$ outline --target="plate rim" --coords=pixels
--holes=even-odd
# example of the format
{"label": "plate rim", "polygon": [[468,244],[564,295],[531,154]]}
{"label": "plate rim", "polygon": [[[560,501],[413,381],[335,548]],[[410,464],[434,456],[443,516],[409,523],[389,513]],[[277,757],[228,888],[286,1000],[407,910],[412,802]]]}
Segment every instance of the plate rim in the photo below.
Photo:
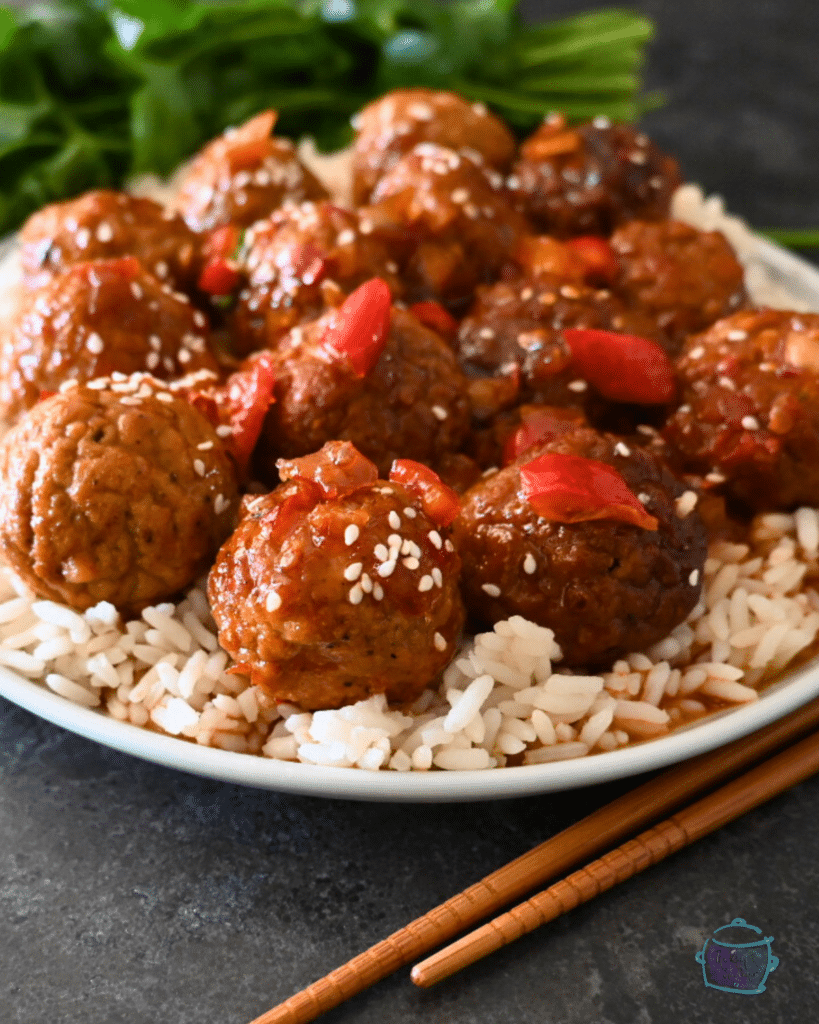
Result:
{"label": "plate rim", "polygon": [[[618,780],[674,764],[746,736],[819,696],[819,655],[767,686],[754,702],[724,709],[663,736],[613,751],[542,764],[497,769],[419,772],[319,766],[221,750],[126,723],[77,704],[0,664],[0,696],[57,726],[118,751],[155,764],[218,781],[298,795],[367,801],[420,803],[467,802],[532,796]],[[773,242],[756,235],[756,259],[788,277],[792,277],[819,302],[819,269]]]}

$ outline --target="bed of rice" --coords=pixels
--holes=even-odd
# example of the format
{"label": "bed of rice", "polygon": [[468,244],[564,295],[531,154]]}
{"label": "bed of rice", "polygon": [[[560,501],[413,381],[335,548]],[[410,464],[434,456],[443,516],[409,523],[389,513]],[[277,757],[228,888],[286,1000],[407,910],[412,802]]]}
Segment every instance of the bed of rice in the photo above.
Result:
{"label": "bed of rice", "polygon": [[[709,549],[700,601],[687,620],[655,647],[617,662],[608,673],[588,677],[560,671],[560,653],[551,631],[519,618],[497,623],[493,631],[467,639],[436,690],[427,689],[411,708],[390,709],[381,695],[336,711],[304,712],[294,706],[276,703],[241,675],[229,673],[229,658],[219,646],[202,581],[179,603],[146,608],[139,620],[122,623],[114,607],[104,603],[81,614],[57,603],[34,599],[10,570],[0,567],[0,664],[62,696],[124,722],[221,749],[313,764],[405,771],[484,769],[573,758],[661,735],[720,706],[743,704],[757,699],[760,687],[816,647],[819,624],[819,509],[802,508],[793,514],[766,514],[755,518],[746,543],[715,542]],[[726,215],[719,197],[706,199],[696,186],[686,185],[675,195],[672,215],[701,228],[723,230],[745,266],[748,289],[757,303],[786,308],[802,308],[758,258],[756,238],[740,220]],[[309,147],[302,153],[341,199],[345,193],[345,157],[320,158]],[[16,269],[13,255],[0,264],[8,304]],[[138,191],[164,197],[156,182],[147,182]]]}

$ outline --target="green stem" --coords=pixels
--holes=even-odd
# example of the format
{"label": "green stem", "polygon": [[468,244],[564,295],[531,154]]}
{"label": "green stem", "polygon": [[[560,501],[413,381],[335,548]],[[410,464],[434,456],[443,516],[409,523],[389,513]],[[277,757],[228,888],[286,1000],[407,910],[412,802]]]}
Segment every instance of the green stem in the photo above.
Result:
{"label": "green stem", "polygon": [[784,228],[760,229],[759,233],[778,244],[795,249],[804,249],[819,248],[819,228],[796,229]]}

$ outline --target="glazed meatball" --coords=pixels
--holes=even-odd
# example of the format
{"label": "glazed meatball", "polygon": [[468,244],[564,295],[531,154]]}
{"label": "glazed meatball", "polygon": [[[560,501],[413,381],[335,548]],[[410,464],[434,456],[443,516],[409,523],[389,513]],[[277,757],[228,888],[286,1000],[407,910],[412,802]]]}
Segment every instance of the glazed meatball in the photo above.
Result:
{"label": "glazed meatball", "polygon": [[132,255],[158,279],[170,281],[177,288],[191,288],[196,280],[198,239],[178,214],[171,213],[152,200],[110,190],[95,190],[69,201],[48,205],[29,218],[20,231],[21,262],[28,280],[41,281],[44,275],[59,274],[76,263]]}
{"label": "glazed meatball", "polygon": [[309,199],[327,198],[326,190],[298,158],[294,145],[286,139],[270,137],[276,118],[275,112],[266,111],[237,128],[230,129],[207,145],[190,163],[179,184],[176,207],[192,230],[201,232],[231,223],[243,228],[267,216],[285,202],[297,203]]}
{"label": "glazed meatball", "polygon": [[353,188],[355,201],[361,205],[368,200],[379,178],[392,169],[401,156],[420,143],[429,142],[457,151],[466,148],[478,154],[489,167],[504,171],[510,166],[515,152],[515,139],[505,124],[480,103],[471,103],[454,93],[423,88],[393,90],[368,105],[354,118],[357,135],[353,149]]}
{"label": "glazed meatball", "polygon": [[819,314],[765,310],[738,312],[688,340],[677,363],[682,403],[667,423],[663,434],[687,468],[707,474],[706,480],[754,510],[789,509],[801,504],[819,505]]}
{"label": "glazed meatball", "polygon": [[704,232],[677,221],[644,222],[635,220],[619,228],[611,237],[611,246],[618,255],[620,267],[614,290],[629,304],[635,306],[651,318],[656,325],[659,337],[665,337],[668,352],[676,353],[688,335],[702,330],[738,308],[745,300],[743,269],[726,239],[719,231]]}
{"label": "glazed meatball", "polygon": [[537,279],[502,282],[478,289],[475,302],[466,318],[461,323],[458,335],[458,359],[469,376],[508,375],[516,370],[520,372],[523,398],[534,398],[555,405],[584,405],[589,395],[586,384],[571,367],[570,353],[561,336],[563,328],[594,328],[652,337],[654,326],[640,311],[628,309],[611,291],[543,276]]}
{"label": "glazed meatball", "polygon": [[448,345],[407,311],[391,309],[388,334],[377,362],[362,376],[324,345],[325,334],[338,314],[330,313],[303,328],[296,328],[274,354],[275,400],[267,415],[256,454],[256,468],[262,480],[275,480],[273,467],[277,456],[292,457],[315,451],[328,440],[349,440],[385,474],[395,458],[409,458],[432,465],[446,453],[457,451],[469,431],[469,409],[465,380]]}
{"label": "glazed meatball", "polygon": [[84,609],[104,600],[113,603],[125,616],[136,613],[146,606],[175,596],[205,570],[230,529],[237,498],[235,472],[218,436],[198,411],[145,374],[118,381],[95,380],[92,386],[73,385],[38,404],[0,441],[0,553],[36,595]]}
{"label": "glazed meatball", "polygon": [[[266,496],[245,499],[240,526],[221,549],[209,577],[208,592],[221,643],[253,681],[280,700],[291,701],[307,709],[336,708],[382,692],[393,702],[412,702],[437,676],[453,656],[464,615],[458,588],[459,559],[447,537],[448,531],[431,519],[417,495],[403,485],[378,479],[375,467],[359,456],[351,445],[335,443],[313,458],[310,470],[298,465],[308,459],[281,465],[286,482]],[[330,463],[329,470],[315,463],[317,458]]]}
{"label": "glazed meatball", "polygon": [[643,134],[626,125],[615,125],[602,117],[570,129],[561,115],[552,115],[524,142],[508,183],[516,204],[538,230],[561,238],[588,234],[608,236],[616,226],[632,219],[657,220],[667,217],[672,194],[680,182],[678,166],[673,158],[663,153]]}
{"label": "glazed meatball", "polygon": [[421,143],[404,156],[378,182],[366,213],[379,232],[389,232],[399,226],[406,232],[408,249],[402,268],[410,299],[436,299],[455,305],[469,298],[475,286],[495,279],[510,256],[518,237],[524,232],[525,222],[511,208],[499,173],[484,166],[476,154],[456,152],[430,143]]}
{"label": "glazed meatball", "polygon": [[387,281],[393,294],[398,298],[401,290],[396,274],[398,269],[383,244],[372,235],[360,232],[358,215],[326,202],[307,202],[275,213],[268,219],[256,223],[245,235],[243,266],[247,276],[245,288],[240,292],[233,322],[236,348],[241,355],[262,348],[272,348],[295,325],[314,320],[364,281],[377,276]]}
{"label": "glazed meatball", "polygon": [[[685,489],[655,455],[608,435],[581,428],[522,455],[520,460],[484,479],[464,495],[462,511],[454,525],[454,540],[463,562],[462,590],[467,608],[476,625],[488,626],[515,613],[552,629],[564,655],[561,664],[582,668],[603,668],[623,654],[641,650],[664,637],[687,616],[698,600],[706,551],[706,534],[698,513],[678,501]],[[614,468],[657,523],[656,531],[613,519],[572,522],[556,522],[537,513],[522,489],[521,467],[544,453],[559,453],[594,460]]]}
{"label": "glazed meatball", "polygon": [[86,381],[116,372],[127,374],[144,370],[166,380],[199,369],[217,370],[217,364],[210,351],[206,319],[183,294],[173,292],[145,270],[133,256],[78,264],[53,277],[43,286],[23,294],[0,347],[0,418],[11,420],[38,401],[44,391],[54,391],[66,380]]}

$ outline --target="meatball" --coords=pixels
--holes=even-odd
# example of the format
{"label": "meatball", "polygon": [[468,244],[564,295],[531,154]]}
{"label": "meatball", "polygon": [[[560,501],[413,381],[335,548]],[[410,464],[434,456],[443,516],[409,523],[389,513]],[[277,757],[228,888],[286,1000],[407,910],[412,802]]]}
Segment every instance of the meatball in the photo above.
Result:
{"label": "meatball", "polygon": [[429,143],[421,143],[404,156],[378,182],[366,213],[379,232],[387,232],[399,226],[405,230],[408,248],[402,269],[411,300],[432,298],[456,305],[469,298],[476,285],[494,280],[510,257],[518,237],[524,232],[525,222],[511,207],[499,173],[484,166],[479,157],[469,151],[460,153]]}
{"label": "meatball", "polygon": [[468,315],[461,323],[458,336],[458,359],[470,376],[507,375],[516,370],[520,371],[523,396],[556,405],[584,405],[589,395],[586,384],[571,367],[569,351],[560,334],[563,328],[594,328],[651,337],[655,332],[652,323],[639,311],[630,309],[610,291],[581,284],[568,284],[545,275],[537,279],[502,282],[478,289],[476,300]]}
{"label": "meatball", "polygon": [[660,336],[665,336],[667,349],[674,354],[678,351],[687,335],[703,330],[718,319],[728,315],[745,301],[743,270],[726,238],[718,231],[704,232],[677,221],[644,222],[635,220],[619,228],[611,237],[611,246],[619,257],[619,274],[613,288],[628,304],[637,307],[652,319]]}
{"label": "meatball", "polygon": [[680,182],[677,161],[662,152],[644,135],[625,125],[613,125],[604,116],[570,129],[562,115],[552,115],[524,142],[508,182],[517,206],[540,231],[560,237],[589,234],[608,236],[616,226],[632,219],[657,220],[667,217],[672,194]]}
{"label": "meatball", "polygon": [[308,202],[274,213],[269,219],[258,222],[247,232],[244,244],[246,251],[242,263],[247,276],[246,286],[240,293],[233,321],[235,346],[242,355],[261,348],[272,348],[293,326],[315,319],[365,280],[378,276],[387,281],[393,294],[400,295],[400,286],[396,274],[398,269],[383,244],[372,235],[361,232],[357,215],[327,202]]}
{"label": "meatball", "polygon": [[256,116],[240,127],[229,129],[199,152],[187,167],[179,184],[176,207],[193,230],[201,232],[231,223],[243,228],[267,216],[285,202],[297,203],[307,199],[325,199],[327,191],[298,158],[295,148],[289,140],[270,137],[276,118],[275,112],[267,111]]}
{"label": "meatball", "polygon": [[[464,495],[462,511],[454,525],[454,541],[463,561],[462,590],[468,611],[476,625],[490,625],[515,613],[552,629],[563,653],[563,665],[584,668],[605,668],[618,656],[643,649],[662,638],[686,617],[698,600],[706,551],[706,534],[698,513],[678,501],[685,489],[654,454],[587,428],[580,428],[523,454],[518,461],[484,479]],[[538,514],[521,489],[521,466],[546,453],[562,453],[611,465],[658,523],[655,531],[612,519],[558,523]]]}
{"label": "meatball", "polygon": [[160,383],[144,374],[117,381],[95,380],[91,386],[73,385],[41,402],[17,423],[0,442],[0,553],[36,595],[84,609],[102,601],[112,602],[125,616],[176,595],[208,567],[218,547],[230,531],[237,497],[236,475],[221,441],[207,421],[188,403],[171,395]]}
{"label": "meatball", "polygon": [[395,458],[409,458],[432,465],[447,452],[457,451],[469,432],[469,408],[465,381],[447,344],[408,312],[392,308],[387,339],[374,367],[361,376],[322,343],[337,314],[330,313],[303,328],[296,328],[274,353],[275,401],[267,415],[256,454],[256,467],[262,480],[275,480],[274,465],[277,456],[294,457],[314,451],[328,440],[349,440],[385,474]]}
{"label": "meatball", "polygon": [[[268,495],[245,499],[241,523],[220,551],[209,577],[208,592],[221,643],[253,681],[280,700],[291,701],[307,709],[336,708],[382,692],[393,702],[412,702],[453,657],[464,614],[458,586],[460,563],[444,528],[432,520],[414,492],[400,484],[377,479],[376,467],[362,459],[350,444],[335,443],[312,458],[312,472],[299,465],[308,459],[281,465],[286,482]],[[330,462],[328,479],[322,463]]]}
{"label": "meatball", "polygon": [[136,257],[155,277],[172,282],[174,286],[189,289],[196,283],[198,239],[178,214],[170,213],[154,201],[111,190],[95,190],[69,201],[48,205],[29,218],[20,233],[22,267],[29,280],[41,281],[44,275],[59,274],[76,263],[129,255]]}
{"label": "meatball", "polygon": [[127,374],[146,370],[161,378],[173,378],[198,369],[217,370],[217,364],[208,346],[207,320],[182,294],[174,293],[145,270],[134,257],[79,263],[52,277],[43,287],[23,293],[0,348],[0,418],[12,419],[37,402],[44,391],[54,391],[66,380],[86,381],[116,372]]}
{"label": "meatball", "polygon": [[753,510],[788,509],[800,504],[819,505],[819,314],[771,310],[737,312],[689,339],[677,363],[682,403],[666,424],[664,435],[686,468],[708,474],[705,479]]}
{"label": "meatball", "polygon": [[403,155],[419,143],[430,142],[457,151],[466,148],[478,154],[489,167],[505,172],[511,164],[516,148],[514,137],[505,124],[481,103],[471,103],[454,93],[423,88],[394,90],[364,107],[355,120],[357,135],[353,149],[353,185],[355,202],[362,204],[367,201],[380,177],[391,169]]}

